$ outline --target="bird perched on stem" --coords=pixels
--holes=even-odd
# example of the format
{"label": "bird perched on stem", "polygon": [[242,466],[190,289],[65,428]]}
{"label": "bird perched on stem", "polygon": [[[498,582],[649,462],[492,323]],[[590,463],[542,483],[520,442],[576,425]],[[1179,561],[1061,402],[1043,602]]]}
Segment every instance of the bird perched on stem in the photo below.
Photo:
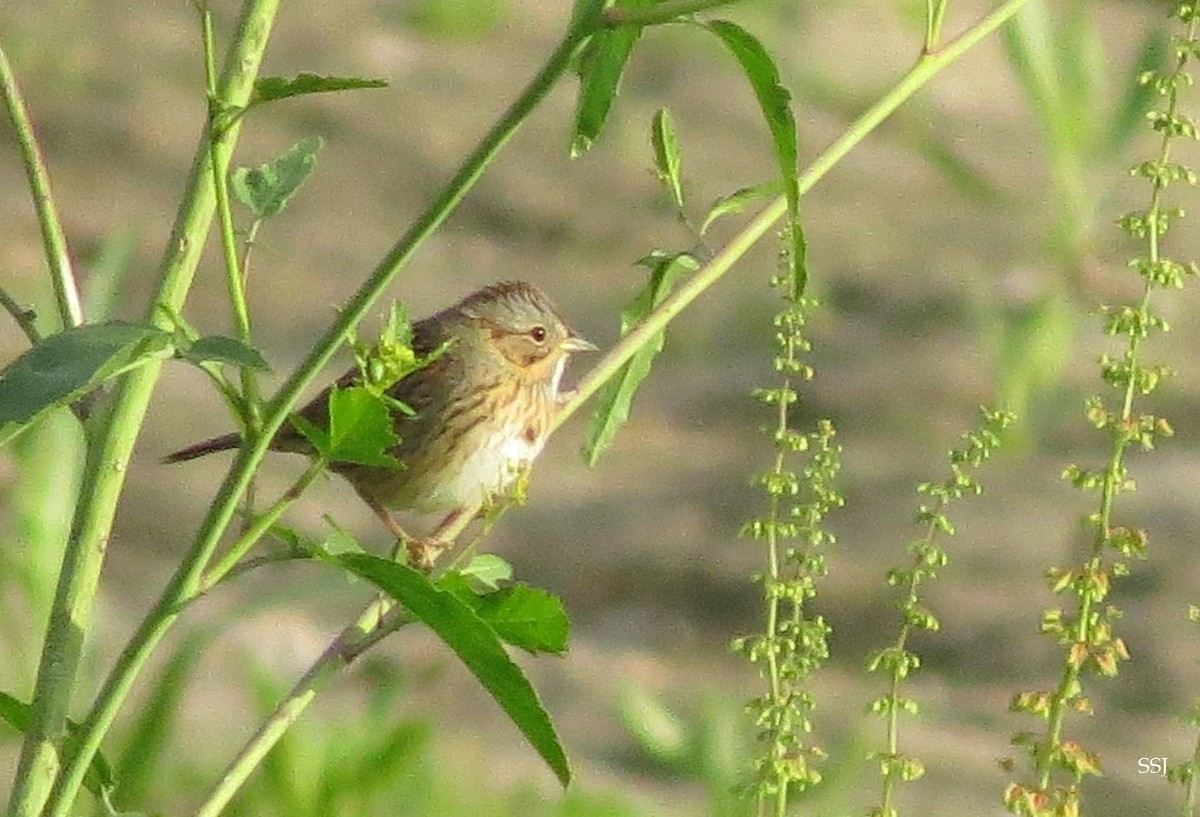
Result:
{"label": "bird perched on stem", "polygon": [[[541,451],[548,436],[551,418],[560,400],[560,383],[568,356],[577,351],[593,351],[597,347],[575,334],[543,291],[526,282],[502,282],[475,291],[456,304],[412,325],[412,350],[419,356],[434,356],[429,364],[400,379],[386,391],[388,396],[414,410],[412,414],[393,410],[393,425],[401,441],[388,452],[399,461],[395,468],[334,461],[329,468],[345,478],[397,538],[408,541],[410,561],[427,569],[441,546],[439,537],[465,512],[474,513],[492,497],[504,491]],[[331,390],[360,384],[362,373],[354,368],[298,412],[302,421],[328,428]],[[391,516],[390,510],[446,514],[432,535],[423,540],[410,540]],[[239,434],[226,434],[174,452],[163,460],[173,464],[241,446]],[[270,444],[272,450],[314,455],[314,445],[291,424],[280,429]]]}

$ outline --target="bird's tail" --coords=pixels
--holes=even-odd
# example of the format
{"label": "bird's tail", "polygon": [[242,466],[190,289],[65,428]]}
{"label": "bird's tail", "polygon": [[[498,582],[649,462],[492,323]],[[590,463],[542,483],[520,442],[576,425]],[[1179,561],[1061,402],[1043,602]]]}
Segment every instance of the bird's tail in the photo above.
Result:
{"label": "bird's tail", "polygon": [[200,442],[172,453],[163,458],[163,463],[170,464],[191,460],[216,452],[236,449],[240,447],[242,439],[238,433],[231,433]]}

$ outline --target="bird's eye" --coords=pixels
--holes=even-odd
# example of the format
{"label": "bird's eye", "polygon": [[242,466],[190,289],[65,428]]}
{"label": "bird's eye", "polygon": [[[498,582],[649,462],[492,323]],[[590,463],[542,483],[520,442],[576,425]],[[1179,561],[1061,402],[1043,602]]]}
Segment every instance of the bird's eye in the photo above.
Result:
{"label": "bird's eye", "polygon": [[540,343],[544,342],[547,336],[547,331],[544,327],[539,325],[540,326],[535,326],[529,331],[530,336],[535,342]]}

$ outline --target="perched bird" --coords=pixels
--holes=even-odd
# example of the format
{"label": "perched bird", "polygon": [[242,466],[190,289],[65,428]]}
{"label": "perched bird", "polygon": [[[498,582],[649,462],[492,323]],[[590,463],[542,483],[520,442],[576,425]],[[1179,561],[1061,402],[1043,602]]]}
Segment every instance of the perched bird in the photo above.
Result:
{"label": "perched bird", "polygon": [[[551,417],[560,399],[560,382],[570,353],[597,349],[573,332],[544,292],[526,282],[502,282],[477,290],[452,306],[413,324],[413,350],[427,356],[449,342],[444,352],[424,368],[411,373],[391,387],[388,394],[416,411],[413,416],[393,411],[395,429],[402,441],[389,452],[401,463],[398,469],[332,462],[330,468],[344,477],[398,539],[408,539],[389,513],[393,510],[446,514],[442,522],[428,539],[409,543],[410,560],[427,565],[430,547],[436,552],[439,535],[465,512],[475,512],[492,496],[504,491],[541,451],[548,435]],[[239,434],[227,434],[172,453],[163,461],[174,463],[241,446]],[[271,450],[312,454],[312,445],[290,425],[282,427],[270,444]],[[320,427],[327,427],[330,388],[326,389],[298,413]],[[360,381],[355,368],[336,381],[340,389]]]}

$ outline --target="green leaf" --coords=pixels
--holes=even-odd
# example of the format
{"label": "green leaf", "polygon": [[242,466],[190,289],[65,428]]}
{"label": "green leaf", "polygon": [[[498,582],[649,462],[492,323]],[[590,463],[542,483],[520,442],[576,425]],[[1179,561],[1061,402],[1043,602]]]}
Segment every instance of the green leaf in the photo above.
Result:
{"label": "green leaf", "polygon": [[799,218],[798,153],[796,124],[791,107],[791,95],[783,86],[775,63],[757,38],[738,25],[726,20],[712,20],[703,25],[717,35],[738,61],[755,94],[771,134],[784,191],[788,204],[788,236],[790,244],[787,253],[791,283],[791,297],[797,299],[802,295],[807,282],[806,260],[806,245]]}
{"label": "green leaf", "polygon": [[361,385],[342,389],[334,388],[330,393],[328,406],[329,416],[328,429],[321,428],[300,416],[292,416],[292,422],[324,458],[331,462],[353,463],[381,467],[398,467],[398,460],[384,452],[400,443],[400,438],[396,435],[391,413],[381,399]]}
{"label": "green leaf", "polygon": [[258,105],[273,101],[301,95],[359,89],[387,87],[388,83],[385,79],[372,78],[325,76],[302,72],[295,77],[289,78],[273,76],[261,77],[256,80],[250,106]]}
{"label": "green leaf", "polygon": [[361,553],[365,550],[352,533],[336,522],[330,514],[324,514],[323,519],[332,530],[314,550],[321,556],[333,556],[354,552]]}
{"label": "green leaf", "polygon": [[437,587],[452,594],[469,607],[494,630],[503,641],[532,653],[549,653],[560,654],[566,651],[569,626],[569,621],[560,599],[544,591],[521,584],[501,589],[480,590],[471,576],[463,572],[455,571],[444,574],[436,583]]}
{"label": "green leaf", "polygon": [[305,137],[274,160],[257,168],[238,167],[231,173],[231,187],[237,199],[249,209],[257,219],[265,219],[277,215],[313,171],[317,154],[325,144],[320,137]]}
{"label": "green leaf", "polygon": [[684,196],[681,178],[681,152],[670,111],[665,108],[657,110],[652,122],[651,136],[655,165],[659,178],[668,186],[678,208],[684,207]]}
{"label": "green leaf", "polygon": [[732,193],[718,199],[711,207],[700,228],[702,236],[715,220],[723,215],[741,213],[748,206],[756,202],[782,194],[784,190],[782,182],[778,179],[764,183],[739,189]]}
{"label": "green leaf", "polygon": [[[97,751],[89,766],[84,779],[84,787],[95,796],[101,797],[104,791],[110,789],[116,784],[111,766],[103,755]],[[32,707],[10,695],[0,691],[0,719],[7,723],[19,732],[24,733],[28,730],[32,714]],[[64,748],[67,753],[73,753],[79,741],[80,723],[68,720],[68,733]]]}
{"label": "green leaf", "polygon": [[169,355],[171,348],[171,335],[156,327],[117,321],[84,325],[44,338],[13,361],[0,374],[0,443],[6,441],[23,426],[48,410],[66,405],[103,382],[155,358]]}
{"label": "green leaf", "polygon": [[186,361],[197,365],[207,362],[213,362],[232,365],[259,371],[271,371],[269,366],[259,350],[231,337],[215,335],[198,339],[189,346],[178,351],[179,357]]}
{"label": "green leaf", "polygon": [[336,560],[346,569],[370,581],[397,599],[411,613],[431,628],[459,657],[501,707],[565,786],[571,778],[568,762],[552,723],[528,680],[504,649],[496,632],[465,603],[451,592],[433,586],[424,575],[404,565],[361,554],[345,554]]}
{"label": "green leaf", "polygon": [[567,648],[569,620],[559,598],[543,590],[523,585],[514,585],[480,596],[475,611],[505,642],[533,653],[564,653]]}
{"label": "green leaf", "polygon": [[[571,149],[571,157],[579,157],[589,150],[605,124],[627,62],[642,31],[641,26],[620,26],[613,28],[604,28],[594,34],[589,41],[581,57],[581,77]],[[615,6],[622,8],[645,6],[648,0],[619,0]]]}
{"label": "green leaf", "polygon": [[1106,151],[1111,156],[1117,155],[1128,143],[1145,121],[1145,115],[1152,107],[1155,94],[1152,84],[1139,82],[1139,78],[1144,72],[1161,70],[1166,63],[1167,51],[1167,36],[1160,30],[1155,30],[1147,33],[1133,66],[1132,75],[1128,81],[1125,94],[1111,122],[1106,141]]}
{"label": "green leaf", "polygon": [[502,558],[493,554],[478,554],[473,557],[467,565],[457,573],[471,580],[486,591],[499,589],[499,582],[510,580],[513,574],[512,566]]}
{"label": "green leaf", "polygon": [[[606,386],[599,395],[586,433],[583,454],[588,466],[594,466],[603,451],[610,447],[618,430],[627,422],[632,400],[641,383],[649,373],[653,360],[663,347],[665,335],[660,332],[647,342]],[[650,280],[645,288],[621,314],[621,335],[625,335],[648,315],[665,299],[681,276],[698,268],[698,262],[689,254],[655,252],[637,262],[651,270]]]}

